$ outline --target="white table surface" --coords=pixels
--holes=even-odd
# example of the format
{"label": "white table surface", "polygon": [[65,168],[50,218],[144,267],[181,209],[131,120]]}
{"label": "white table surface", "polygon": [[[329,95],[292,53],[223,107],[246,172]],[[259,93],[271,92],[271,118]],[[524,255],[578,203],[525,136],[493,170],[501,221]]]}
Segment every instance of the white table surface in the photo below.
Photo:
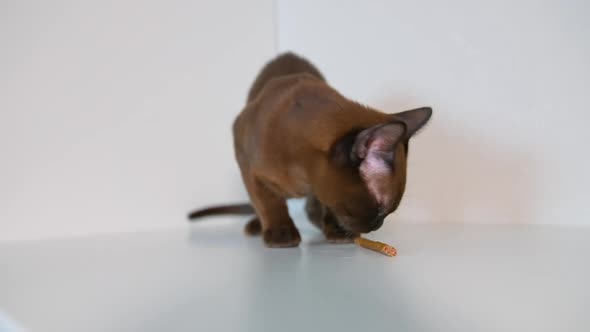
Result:
{"label": "white table surface", "polygon": [[[370,237],[396,246],[400,256],[391,258],[351,245],[333,245],[325,243],[318,231],[308,226],[301,227],[303,242],[298,249],[269,249],[264,247],[260,238],[248,238],[242,234],[243,220],[216,218],[178,230],[0,244],[0,314],[0,324],[9,317],[30,331],[438,331],[590,331],[590,229],[511,225],[494,226],[430,225],[405,225],[389,223]],[[4,321],[4,331],[11,330]]]}

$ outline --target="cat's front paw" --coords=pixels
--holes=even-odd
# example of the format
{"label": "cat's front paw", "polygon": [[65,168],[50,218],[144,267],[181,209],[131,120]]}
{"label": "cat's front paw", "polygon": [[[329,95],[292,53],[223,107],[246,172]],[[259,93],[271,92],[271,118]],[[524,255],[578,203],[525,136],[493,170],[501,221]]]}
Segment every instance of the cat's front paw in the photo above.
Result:
{"label": "cat's front paw", "polygon": [[325,226],[323,230],[324,235],[329,243],[350,243],[354,242],[354,239],[360,235],[355,233],[348,232],[341,228],[337,226]]}
{"label": "cat's front paw", "polygon": [[264,230],[263,238],[267,247],[278,248],[290,247],[294,247],[298,246],[301,241],[300,234],[295,226],[275,226]]}

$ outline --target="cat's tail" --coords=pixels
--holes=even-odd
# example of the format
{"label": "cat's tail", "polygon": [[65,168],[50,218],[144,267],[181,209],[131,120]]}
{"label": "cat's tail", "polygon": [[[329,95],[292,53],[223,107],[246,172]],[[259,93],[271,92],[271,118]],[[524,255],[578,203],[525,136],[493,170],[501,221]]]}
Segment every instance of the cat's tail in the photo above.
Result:
{"label": "cat's tail", "polygon": [[302,73],[307,73],[325,82],[325,78],[315,66],[307,60],[291,52],[287,52],[279,55],[267,63],[260,72],[252,85],[248,94],[248,102],[252,101],[264,87],[267,82],[274,78],[287,75]]}
{"label": "cat's tail", "polygon": [[242,204],[236,204],[217,206],[196,210],[188,214],[188,219],[193,220],[201,217],[219,215],[251,215],[256,213],[252,205],[247,203]]}

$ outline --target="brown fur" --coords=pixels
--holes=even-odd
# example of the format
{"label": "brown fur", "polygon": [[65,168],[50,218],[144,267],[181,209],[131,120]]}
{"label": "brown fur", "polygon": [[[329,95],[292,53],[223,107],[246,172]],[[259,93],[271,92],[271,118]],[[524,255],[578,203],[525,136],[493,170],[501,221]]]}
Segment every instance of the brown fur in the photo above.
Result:
{"label": "brown fur", "polygon": [[288,213],[286,199],[292,197],[307,197],[306,210],[311,221],[323,231],[328,240],[336,242],[349,241],[360,234],[378,229],[386,216],[398,207],[405,189],[408,140],[430,118],[431,108],[422,108],[395,114],[386,114],[349,100],[330,87],[317,69],[307,61],[289,52],[277,57],[264,67],[249,92],[248,102],[233,124],[235,154],[244,182],[257,216],[247,224],[246,232],[253,235],[262,232],[265,243],[271,247],[286,247],[299,245],[300,236]]}

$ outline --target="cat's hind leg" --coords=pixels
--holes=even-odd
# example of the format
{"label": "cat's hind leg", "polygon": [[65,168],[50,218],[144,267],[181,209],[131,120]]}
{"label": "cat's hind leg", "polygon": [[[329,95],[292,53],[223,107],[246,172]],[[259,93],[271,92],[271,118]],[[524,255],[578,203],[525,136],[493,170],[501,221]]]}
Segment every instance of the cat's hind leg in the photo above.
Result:
{"label": "cat's hind leg", "polygon": [[262,232],[262,226],[258,217],[254,217],[250,220],[248,222],[245,226],[245,232],[247,235],[254,236],[260,235]]}

